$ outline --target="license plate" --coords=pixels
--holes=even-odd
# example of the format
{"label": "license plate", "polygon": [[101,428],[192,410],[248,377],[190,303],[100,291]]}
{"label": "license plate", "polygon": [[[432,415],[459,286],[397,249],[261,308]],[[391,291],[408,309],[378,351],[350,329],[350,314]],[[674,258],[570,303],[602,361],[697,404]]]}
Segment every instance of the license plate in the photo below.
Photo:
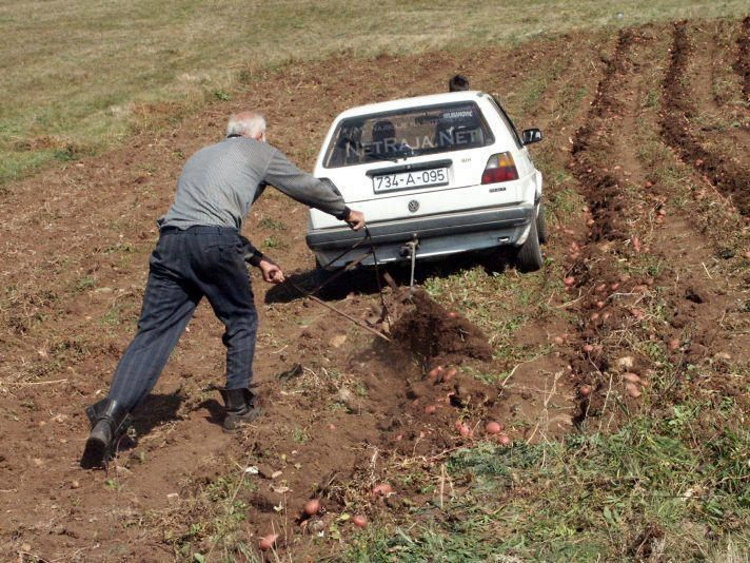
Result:
{"label": "license plate", "polygon": [[437,168],[425,170],[373,176],[373,188],[375,193],[380,193],[395,190],[410,189],[437,186],[448,184],[448,168]]}

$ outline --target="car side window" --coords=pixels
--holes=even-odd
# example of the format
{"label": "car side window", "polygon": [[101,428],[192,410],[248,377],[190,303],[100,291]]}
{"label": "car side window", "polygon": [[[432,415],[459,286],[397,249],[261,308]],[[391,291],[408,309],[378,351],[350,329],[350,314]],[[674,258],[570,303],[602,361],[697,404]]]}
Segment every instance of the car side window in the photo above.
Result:
{"label": "car side window", "polygon": [[496,111],[497,111],[500,117],[511,132],[518,148],[523,148],[524,145],[518,131],[515,126],[513,122],[505,111],[496,99],[492,96],[488,96],[488,98]]}

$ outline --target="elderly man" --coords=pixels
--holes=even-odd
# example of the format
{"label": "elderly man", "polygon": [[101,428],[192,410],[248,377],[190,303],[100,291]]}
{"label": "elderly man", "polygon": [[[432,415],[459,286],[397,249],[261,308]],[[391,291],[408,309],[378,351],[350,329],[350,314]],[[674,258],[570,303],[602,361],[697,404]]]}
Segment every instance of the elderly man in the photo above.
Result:
{"label": "elderly man", "polygon": [[258,414],[254,394],[248,389],[253,378],[252,365],[256,340],[257,316],[245,259],[260,269],[265,281],[276,284],[284,281],[284,274],[276,264],[252,247],[240,234],[247,211],[265,186],[270,184],[297,201],[335,216],[357,231],[364,226],[364,214],[348,208],[334,186],[299,170],[278,150],[265,142],[266,122],[257,112],[243,112],[229,118],[226,139],[198,151],[186,163],[179,178],[174,203],[159,221],[160,237],[150,259],[150,266],[137,333],[118,364],[107,398],[89,407],[87,411],[92,427],[81,461],[82,468],[104,467],[115,450],[117,442],[129,425],[131,411],[144,400],[155,385],[170,355],[204,295],[225,327],[223,342],[226,347],[226,386],[219,389],[226,407],[225,430],[232,431],[240,424],[254,420]]}

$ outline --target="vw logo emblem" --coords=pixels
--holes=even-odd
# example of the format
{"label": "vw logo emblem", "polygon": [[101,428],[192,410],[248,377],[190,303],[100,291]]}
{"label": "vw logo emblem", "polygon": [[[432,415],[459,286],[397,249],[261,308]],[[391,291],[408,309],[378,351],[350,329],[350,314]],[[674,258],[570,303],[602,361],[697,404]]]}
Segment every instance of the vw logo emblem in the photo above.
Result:
{"label": "vw logo emblem", "polygon": [[414,212],[418,211],[418,210],[420,206],[419,202],[416,200],[410,200],[408,204],[408,208],[410,212],[414,213]]}

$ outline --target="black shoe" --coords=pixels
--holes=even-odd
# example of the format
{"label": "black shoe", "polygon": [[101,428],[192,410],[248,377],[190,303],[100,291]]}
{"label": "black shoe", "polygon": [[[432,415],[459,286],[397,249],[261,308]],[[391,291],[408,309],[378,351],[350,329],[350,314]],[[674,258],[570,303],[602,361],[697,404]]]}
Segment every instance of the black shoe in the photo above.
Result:
{"label": "black shoe", "polygon": [[224,401],[226,408],[226,416],[222,426],[226,432],[233,432],[241,426],[252,422],[261,414],[261,410],[256,406],[256,397],[248,388],[233,389],[217,388]]}
{"label": "black shoe", "polygon": [[131,423],[131,416],[112,399],[104,399],[86,409],[86,413],[91,423],[92,428],[80,462],[81,467],[85,469],[106,468],[107,463],[111,458],[116,448],[118,441],[127,430]]}

